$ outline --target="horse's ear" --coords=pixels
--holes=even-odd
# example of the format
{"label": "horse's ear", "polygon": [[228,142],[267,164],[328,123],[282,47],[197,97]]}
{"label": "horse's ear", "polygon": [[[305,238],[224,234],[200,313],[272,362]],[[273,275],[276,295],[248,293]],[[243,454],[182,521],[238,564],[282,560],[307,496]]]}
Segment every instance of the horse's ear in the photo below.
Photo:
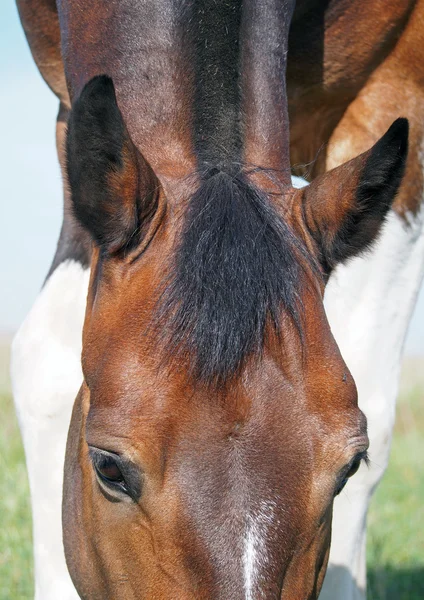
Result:
{"label": "horse's ear", "polygon": [[400,117],[370,150],[315,179],[311,184],[300,191],[303,207],[303,215],[306,226],[318,246],[322,266],[327,275],[338,264],[368,248],[377,236],[396,195],[404,173],[408,150],[408,120]]}
{"label": "horse's ear", "polygon": [[129,136],[117,103],[113,83],[109,77],[103,75],[95,77],[89,81],[74,104],[69,119],[66,145],[68,178],[75,215],[85,228],[89,230],[95,243],[111,253],[135,246],[140,240],[143,219],[154,211],[156,186],[154,176],[149,166],[138,154]]}

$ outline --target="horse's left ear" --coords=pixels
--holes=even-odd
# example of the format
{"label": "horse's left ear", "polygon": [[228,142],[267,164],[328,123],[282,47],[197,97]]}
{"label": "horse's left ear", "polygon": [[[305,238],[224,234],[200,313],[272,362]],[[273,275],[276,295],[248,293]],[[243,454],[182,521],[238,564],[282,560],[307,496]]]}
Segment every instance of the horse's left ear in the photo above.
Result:
{"label": "horse's left ear", "polygon": [[130,249],[138,244],[143,234],[143,228],[153,216],[156,206],[158,182],[149,165],[138,152],[130,137],[118,106],[113,83],[109,77],[103,75],[95,77],[88,82],[73,105],[69,119],[66,145],[67,159],[67,171],[73,209],[78,220],[90,233],[94,242],[106,252],[111,254]]}
{"label": "horse's left ear", "polygon": [[365,250],[376,238],[398,190],[404,173],[408,150],[408,120],[400,117],[370,150],[317,178],[308,186],[297,193],[301,195],[304,223],[318,247],[321,262],[324,272],[329,274],[336,265]]}

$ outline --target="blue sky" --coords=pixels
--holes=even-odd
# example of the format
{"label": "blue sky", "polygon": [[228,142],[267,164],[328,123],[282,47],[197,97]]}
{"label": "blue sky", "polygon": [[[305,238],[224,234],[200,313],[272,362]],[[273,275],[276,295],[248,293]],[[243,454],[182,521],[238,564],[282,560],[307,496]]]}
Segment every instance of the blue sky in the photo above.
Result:
{"label": "blue sky", "polygon": [[[62,201],[61,182],[55,147],[55,120],[58,102],[41,78],[33,62],[12,0],[0,0],[0,75],[1,79],[0,110],[1,139],[0,154],[1,175],[0,180],[0,215],[2,230],[0,253],[1,259],[0,332],[13,332],[29,310],[40,288],[53,256],[61,223]],[[410,328],[406,348],[407,354],[424,354],[424,295],[422,291]]]}

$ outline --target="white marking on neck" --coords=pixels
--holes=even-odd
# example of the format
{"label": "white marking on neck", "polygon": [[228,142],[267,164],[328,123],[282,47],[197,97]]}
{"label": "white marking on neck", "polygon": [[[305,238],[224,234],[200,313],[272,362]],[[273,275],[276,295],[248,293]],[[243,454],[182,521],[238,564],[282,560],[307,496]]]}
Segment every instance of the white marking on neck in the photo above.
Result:
{"label": "white marking on neck", "polygon": [[253,600],[261,596],[261,592],[258,587],[260,583],[261,572],[268,562],[266,543],[267,534],[274,521],[274,515],[276,504],[274,501],[262,501],[257,511],[253,513],[248,513],[243,556],[245,600]]}
{"label": "white marking on neck", "polygon": [[[337,267],[331,277],[325,293],[325,305],[331,328],[344,358],[355,380],[359,395],[359,405],[367,417],[370,442],[369,452],[371,460],[370,468],[362,468],[348,484],[347,493],[339,495],[334,503],[332,538],[329,569],[320,598],[325,599],[356,597],[356,590],[366,589],[365,552],[366,511],[373,491],[381,477],[388,462],[403,345],[407,328],[424,271],[424,206],[416,216],[408,215],[409,225],[391,210],[380,237],[367,254]],[[348,576],[340,578],[336,575],[342,570]],[[362,592],[357,597],[365,598]]]}
{"label": "white marking on neck", "polygon": [[71,259],[59,265],[46,282],[27,317],[14,338],[12,352],[11,369],[15,402],[25,449],[32,503],[35,570],[35,600],[75,600],[79,598],[70,578],[64,557],[61,518],[63,468],[67,435],[73,403],[83,378],[81,367],[82,332],[89,277],[89,271]]}

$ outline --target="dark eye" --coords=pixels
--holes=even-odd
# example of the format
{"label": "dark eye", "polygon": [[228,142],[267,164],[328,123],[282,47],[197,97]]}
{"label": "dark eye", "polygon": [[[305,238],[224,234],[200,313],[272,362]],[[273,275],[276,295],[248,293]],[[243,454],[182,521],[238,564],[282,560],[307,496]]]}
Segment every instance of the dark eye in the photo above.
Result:
{"label": "dark eye", "polygon": [[366,451],[358,454],[352,460],[343,471],[339,478],[337,483],[335,492],[335,496],[339,495],[346,485],[349,478],[356,474],[363,460],[368,464],[368,456]]}
{"label": "dark eye", "polygon": [[118,463],[119,458],[111,453],[108,452],[90,449],[90,454],[96,474],[101,481],[108,486],[124,493],[128,493],[125,480]]}
{"label": "dark eye", "polygon": [[351,463],[349,468],[346,474],[346,479],[347,479],[353,476],[358,470],[362,461],[365,457],[361,455],[356,457],[355,457],[354,461]]}
{"label": "dark eye", "polygon": [[118,466],[114,460],[110,457],[104,456],[100,462],[95,465],[96,470],[100,477],[110,482],[117,483],[122,483],[124,480],[121,472]]}

